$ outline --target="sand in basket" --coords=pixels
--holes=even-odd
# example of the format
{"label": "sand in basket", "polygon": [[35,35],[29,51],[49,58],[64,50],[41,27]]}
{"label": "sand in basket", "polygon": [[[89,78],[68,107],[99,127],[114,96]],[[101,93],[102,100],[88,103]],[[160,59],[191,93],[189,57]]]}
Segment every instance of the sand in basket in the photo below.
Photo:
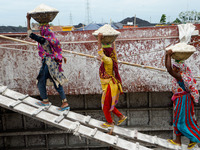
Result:
{"label": "sand in basket", "polygon": [[101,33],[103,34],[103,37],[101,41],[102,41],[102,44],[110,44],[114,42],[117,37],[117,36],[121,33],[110,26],[112,25],[106,24],[105,25],[99,28],[99,29],[92,33],[98,40],[98,34]]}
{"label": "sand in basket", "polygon": [[55,18],[59,11],[56,9],[51,7],[44,4],[41,4],[38,6],[33,10],[28,12],[32,18],[36,21],[40,23],[48,23],[52,21],[53,21],[54,17]]}
{"label": "sand in basket", "polygon": [[180,43],[176,44],[173,46],[171,46],[167,48],[166,49],[166,50],[170,50],[171,49],[173,51],[172,58],[176,60],[185,60],[189,58],[196,50],[196,49],[195,47],[191,45],[187,45],[186,43]]}

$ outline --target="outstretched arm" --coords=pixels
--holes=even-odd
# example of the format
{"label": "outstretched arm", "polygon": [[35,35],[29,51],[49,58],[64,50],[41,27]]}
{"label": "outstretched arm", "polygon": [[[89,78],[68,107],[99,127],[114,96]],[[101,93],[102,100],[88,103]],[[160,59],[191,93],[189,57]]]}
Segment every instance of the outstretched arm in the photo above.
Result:
{"label": "outstretched arm", "polygon": [[101,40],[103,36],[102,32],[101,34],[100,32],[98,35],[98,52],[99,56],[96,58],[99,60],[101,60],[104,54],[101,50]]}
{"label": "outstretched arm", "polygon": [[166,53],[165,58],[165,65],[167,69],[167,70],[171,76],[172,76],[178,80],[178,81],[182,80],[182,78],[180,74],[180,73],[175,72],[172,68],[171,63],[171,55],[173,54],[172,50],[168,50]]}
{"label": "outstretched arm", "polygon": [[27,12],[27,17],[26,15],[27,19],[27,30],[31,30],[30,23],[31,17]]}
{"label": "outstretched arm", "polygon": [[101,40],[103,36],[102,32],[101,34],[100,32],[98,35],[98,50],[101,50]]}
{"label": "outstretched arm", "polygon": [[45,39],[44,38],[33,33],[32,32],[30,24],[31,17],[27,12],[27,17],[26,15],[27,19],[27,23],[28,37],[29,37],[34,40],[40,43],[40,44],[44,44],[45,43]]}
{"label": "outstretched arm", "polygon": [[116,50],[116,44],[114,40],[113,45],[113,49]]}

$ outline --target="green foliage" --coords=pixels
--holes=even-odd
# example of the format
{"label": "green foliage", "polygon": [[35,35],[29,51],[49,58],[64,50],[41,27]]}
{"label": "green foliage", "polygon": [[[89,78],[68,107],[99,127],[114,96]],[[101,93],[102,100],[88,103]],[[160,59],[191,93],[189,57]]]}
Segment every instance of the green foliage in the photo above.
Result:
{"label": "green foliage", "polygon": [[164,24],[165,22],[166,24],[166,15],[164,14],[162,14],[160,21],[160,23]]}
{"label": "green foliage", "polygon": [[200,12],[194,11],[187,11],[179,13],[179,17],[182,21],[184,23],[191,22],[195,22],[200,21]]}
{"label": "green foliage", "polygon": [[179,18],[175,18],[177,19],[173,21],[173,23],[180,24],[182,23],[180,19]]}

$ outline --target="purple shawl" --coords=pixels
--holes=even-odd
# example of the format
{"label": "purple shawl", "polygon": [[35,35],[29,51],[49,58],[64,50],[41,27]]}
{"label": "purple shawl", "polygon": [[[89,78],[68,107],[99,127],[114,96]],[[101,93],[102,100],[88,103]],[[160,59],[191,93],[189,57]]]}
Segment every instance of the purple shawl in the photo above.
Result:
{"label": "purple shawl", "polygon": [[58,61],[59,67],[59,71],[61,72],[63,71],[62,66],[62,51],[60,43],[56,37],[55,36],[55,35],[50,28],[50,26],[48,25],[43,25],[41,26],[40,27],[40,32],[43,38],[44,38],[49,42],[50,46],[52,49],[52,53],[47,53],[43,48],[41,45],[41,44],[38,43],[39,55],[42,59],[46,57],[51,57],[51,59],[54,59],[57,63]]}

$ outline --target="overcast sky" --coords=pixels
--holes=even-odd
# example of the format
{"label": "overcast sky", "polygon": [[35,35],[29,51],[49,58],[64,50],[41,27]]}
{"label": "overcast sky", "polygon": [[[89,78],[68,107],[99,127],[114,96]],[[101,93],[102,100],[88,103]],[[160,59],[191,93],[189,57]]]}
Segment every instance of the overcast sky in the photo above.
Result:
{"label": "overcast sky", "polygon": [[[178,16],[180,12],[189,10],[190,11],[194,10],[200,12],[200,0],[89,0],[90,12],[90,18],[91,22],[102,23],[102,22],[106,23],[110,22],[110,19],[115,22],[118,22],[122,20],[127,17],[131,17],[135,16],[141,19],[148,21],[152,23],[158,23],[160,20],[162,14],[166,14],[167,18],[167,22],[175,20]],[[0,0],[0,26],[4,25],[7,26],[20,26],[18,25],[25,26],[26,24],[26,13],[32,10],[42,3],[57,9],[59,10],[59,13],[55,19],[52,23],[55,25],[70,25],[70,14],[71,12],[72,23],[75,25],[79,23],[87,23],[86,2],[88,0]]]}

